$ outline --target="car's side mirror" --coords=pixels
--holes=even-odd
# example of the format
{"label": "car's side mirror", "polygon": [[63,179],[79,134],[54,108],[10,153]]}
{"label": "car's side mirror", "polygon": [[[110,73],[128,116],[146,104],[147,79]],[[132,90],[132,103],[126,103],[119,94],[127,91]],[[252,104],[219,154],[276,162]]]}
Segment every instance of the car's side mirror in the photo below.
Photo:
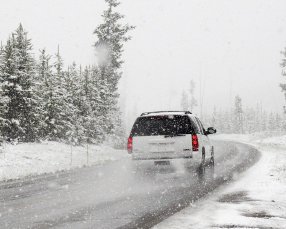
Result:
{"label": "car's side mirror", "polygon": [[209,127],[206,132],[207,135],[211,134],[215,134],[217,132],[215,128],[213,127]]}

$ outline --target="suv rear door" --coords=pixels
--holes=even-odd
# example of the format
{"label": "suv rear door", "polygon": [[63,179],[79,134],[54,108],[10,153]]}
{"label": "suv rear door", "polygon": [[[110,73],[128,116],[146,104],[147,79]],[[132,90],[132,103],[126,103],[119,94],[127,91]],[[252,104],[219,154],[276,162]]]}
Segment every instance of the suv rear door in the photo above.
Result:
{"label": "suv rear door", "polygon": [[187,151],[191,153],[192,149],[192,135],[194,132],[194,127],[192,122],[187,115],[163,115],[161,116],[147,116],[139,117],[136,121],[132,129],[131,134],[133,138],[133,152],[136,153],[158,154],[160,153],[165,154],[172,157],[172,153],[176,158],[176,154],[180,155]]}

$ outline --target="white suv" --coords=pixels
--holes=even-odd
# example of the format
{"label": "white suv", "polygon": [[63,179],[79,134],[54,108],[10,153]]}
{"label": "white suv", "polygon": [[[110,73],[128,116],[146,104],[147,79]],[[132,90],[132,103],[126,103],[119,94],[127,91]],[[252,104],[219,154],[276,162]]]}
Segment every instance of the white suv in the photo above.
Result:
{"label": "white suv", "polygon": [[160,160],[180,158],[191,158],[204,164],[208,157],[213,164],[214,162],[214,148],[207,135],[216,133],[216,129],[212,127],[205,130],[200,120],[189,111],[159,111],[157,112],[147,112],[138,117],[134,124],[128,139],[127,149],[134,160]]}

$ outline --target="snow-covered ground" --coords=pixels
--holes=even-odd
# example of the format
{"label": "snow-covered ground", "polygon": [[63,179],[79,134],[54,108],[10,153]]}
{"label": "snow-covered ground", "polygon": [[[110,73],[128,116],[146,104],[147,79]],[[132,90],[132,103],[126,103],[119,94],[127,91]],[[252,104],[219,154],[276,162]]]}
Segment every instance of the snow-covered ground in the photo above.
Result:
{"label": "snow-covered ground", "polygon": [[26,143],[14,145],[10,144],[3,144],[0,148],[0,181],[4,180],[21,178],[26,176],[43,174],[46,173],[53,173],[57,171],[68,170],[74,168],[98,164],[102,164],[107,162],[121,159],[128,156],[127,152],[123,150],[116,150],[106,146],[87,145],[83,146],[73,146],[62,143],[54,142],[45,142],[41,143]]}
{"label": "snow-covered ground", "polygon": [[261,151],[262,155],[260,161],[247,171],[240,175],[228,185],[220,188],[207,196],[202,200],[176,214],[154,227],[156,229],[166,228],[171,229],[194,228],[198,229],[207,228],[286,228],[286,135],[278,137],[273,137],[267,138],[263,135],[259,137],[256,135],[225,135],[215,137],[219,138],[244,142],[255,146]]}

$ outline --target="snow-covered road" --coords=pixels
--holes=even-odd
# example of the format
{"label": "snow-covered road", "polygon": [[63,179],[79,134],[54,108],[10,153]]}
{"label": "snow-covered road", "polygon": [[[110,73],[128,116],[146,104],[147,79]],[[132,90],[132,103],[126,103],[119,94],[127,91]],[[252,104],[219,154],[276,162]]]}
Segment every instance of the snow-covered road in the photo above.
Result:
{"label": "snow-covered road", "polygon": [[49,175],[43,175],[18,181],[4,182],[0,183],[0,214],[1,228],[116,228],[149,228],[184,208],[210,192],[256,162],[260,154],[256,149],[243,144],[228,142],[216,142],[216,162],[214,168],[208,167],[204,170],[199,169],[194,165],[187,164],[177,160],[169,166],[154,167],[153,163],[141,162],[136,164],[129,159],[124,159],[100,165]]}
{"label": "snow-covered road", "polygon": [[220,136],[220,138],[248,142],[248,144],[254,145],[261,153],[261,159],[255,165],[245,172],[238,175],[229,185],[220,187],[212,193],[201,199],[187,208],[181,211],[154,227],[154,229],[171,229],[194,228],[199,229],[218,228],[269,228],[282,229],[286,228],[286,201],[285,197],[286,189],[286,135],[278,137],[268,137],[265,134],[264,138],[254,135],[236,135]]}

